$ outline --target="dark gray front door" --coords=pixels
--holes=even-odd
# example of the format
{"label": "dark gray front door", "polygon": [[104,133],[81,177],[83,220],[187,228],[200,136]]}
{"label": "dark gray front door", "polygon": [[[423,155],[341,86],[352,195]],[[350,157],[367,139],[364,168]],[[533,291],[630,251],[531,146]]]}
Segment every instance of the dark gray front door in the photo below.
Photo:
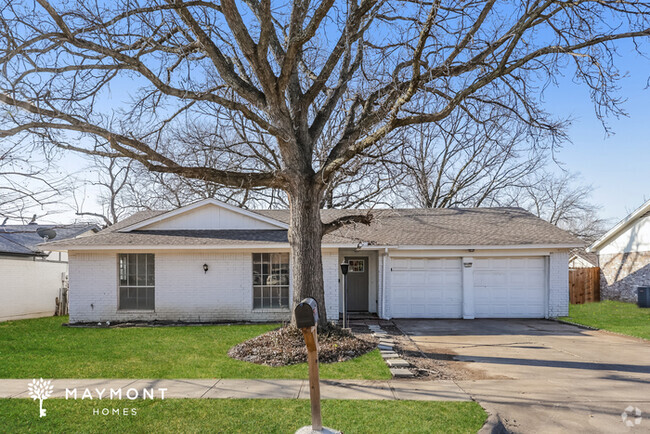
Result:
{"label": "dark gray front door", "polygon": [[346,257],[345,260],[349,263],[348,280],[348,311],[359,311],[368,312],[368,257]]}

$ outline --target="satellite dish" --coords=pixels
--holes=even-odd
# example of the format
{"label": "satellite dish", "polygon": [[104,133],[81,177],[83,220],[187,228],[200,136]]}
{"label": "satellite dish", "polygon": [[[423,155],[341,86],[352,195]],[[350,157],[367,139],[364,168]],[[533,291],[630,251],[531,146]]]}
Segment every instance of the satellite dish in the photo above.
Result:
{"label": "satellite dish", "polygon": [[48,240],[54,239],[56,236],[56,232],[54,229],[48,228],[38,228],[36,231],[39,236]]}

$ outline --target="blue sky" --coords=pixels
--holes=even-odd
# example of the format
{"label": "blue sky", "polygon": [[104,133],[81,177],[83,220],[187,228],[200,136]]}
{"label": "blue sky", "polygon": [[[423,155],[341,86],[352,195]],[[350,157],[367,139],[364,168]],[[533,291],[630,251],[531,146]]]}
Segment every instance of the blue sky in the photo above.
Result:
{"label": "blue sky", "polygon": [[[646,89],[647,81],[650,74],[650,61],[632,50],[630,42],[621,44],[620,57],[616,60],[621,74],[627,76],[620,81],[619,96],[627,100],[623,107],[629,113],[628,117],[606,119],[613,134],[607,135],[601,123],[597,118],[587,88],[573,82],[570,69],[565,71],[566,76],[558,79],[560,85],[546,89],[544,97],[547,110],[557,116],[570,117],[575,121],[568,132],[572,142],[564,145],[555,155],[565,170],[580,173],[582,183],[594,186],[592,201],[601,207],[601,217],[608,219],[611,226],[650,197],[650,89]],[[69,154],[58,164],[62,172],[83,172],[89,163],[76,155]],[[74,219],[74,213],[69,213],[47,216],[44,220],[62,221]],[[91,187],[86,193],[87,206],[95,202],[94,192]],[[645,47],[648,52],[650,47]]]}
{"label": "blue sky", "polygon": [[548,90],[545,95],[548,110],[557,115],[570,116],[574,119],[569,135],[573,143],[565,145],[555,157],[562,162],[566,170],[580,173],[584,183],[594,186],[593,202],[601,206],[601,217],[609,219],[612,225],[650,198],[650,89],[646,89],[647,81],[650,74],[650,59],[643,58],[631,50],[621,50],[617,64],[621,73],[628,76],[621,80],[619,95],[627,100],[623,106],[629,117],[610,118],[606,121],[614,134],[607,135],[601,123],[597,118],[586,87],[575,85],[568,76],[562,79],[558,88]]}
{"label": "blue sky", "polygon": [[[580,173],[582,183],[594,186],[592,201],[601,207],[600,215],[612,225],[650,198],[650,91],[646,86],[650,71],[650,59],[645,59],[629,49],[617,62],[622,74],[628,75],[621,82],[620,96],[627,100],[623,106],[630,116],[606,119],[613,134],[607,135],[601,123],[597,118],[587,88],[572,82],[570,73],[560,79],[558,87],[549,88],[545,91],[544,98],[547,110],[558,116],[571,117],[574,121],[568,132],[572,142],[565,144],[555,155],[564,170]],[[60,166],[63,171],[77,172],[89,163],[78,156],[69,154]],[[66,220],[75,218],[72,212],[50,216],[44,220]],[[88,206],[94,202],[94,192],[89,188],[86,199]]]}

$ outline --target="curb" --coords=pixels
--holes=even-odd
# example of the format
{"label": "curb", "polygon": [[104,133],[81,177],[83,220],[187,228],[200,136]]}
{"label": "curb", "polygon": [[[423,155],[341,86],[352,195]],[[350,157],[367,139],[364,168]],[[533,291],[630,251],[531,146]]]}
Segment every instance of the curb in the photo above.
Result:
{"label": "curb", "polygon": [[507,429],[500,416],[496,413],[490,413],[483,427],[479,430],[477,434],[511,434],[511,432]]}
{"label": "curb", "polygon": [[554,321],[560,323],[574,326],[582,329],[598,331],[602,331],[602,330],[595,327],[585,325],[565,320],[563,320],[555,318]]}
{"label": "curb", "polygon": [[601,329],[594,327],[559,319],[554,319],[556,322],[573,326],[583,329],[587,330],[598,331],[602,333],[635,340],[645,343],[650,343],[650,340],[648,339],[616,332],[611,331],[609,330]]}

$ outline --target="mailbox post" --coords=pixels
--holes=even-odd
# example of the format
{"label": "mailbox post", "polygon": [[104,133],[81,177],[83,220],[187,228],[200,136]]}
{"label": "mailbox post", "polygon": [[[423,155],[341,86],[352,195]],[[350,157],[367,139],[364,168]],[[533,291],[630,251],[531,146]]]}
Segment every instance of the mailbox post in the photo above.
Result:
{"label": "mailbox post", "polygon": [[317,328],[318,320],[318,306],[316,301],[312,298],[307,298],[297,305],[294,311],[297,326],[302,331],[308,352],[307,356],[308,360],[311,410],[311,415],[312,423],[311,427],[312,431],[323,431],[320,402],[320,390],[319,377],[318,354]]}

